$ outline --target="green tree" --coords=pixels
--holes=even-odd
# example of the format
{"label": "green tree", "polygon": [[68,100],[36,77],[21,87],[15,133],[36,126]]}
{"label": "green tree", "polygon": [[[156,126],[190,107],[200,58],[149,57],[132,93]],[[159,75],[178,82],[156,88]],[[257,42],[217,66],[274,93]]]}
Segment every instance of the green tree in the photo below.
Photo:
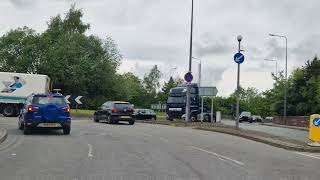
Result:
{"label": "green tree", "polygon": [[53,81],[55,88],[61,88],[64,94],[81,95],[86,96],[89,101],[88,106],[93,109],[99,104],[108,99],[116,99],[115,95],[116,91],[115,87],[116,81],[116,72],[122,58],[114,41],[109,37],[102,39],[92,35],[86,35],[87,30],[90,28],[90,25],[82,21],[83,14],[82,11],[72,6],[69,10],[64,18],[58,15],[52,18],[48,23],[48,27],[43,33],[39,34],[27,27],[12,30],[0,38],[0,71],[7,71],[25,73],[36,73],[48,75]]}
{"label": "green tree", "polygon": [[157,98],[157,93],[160,87],[160,79],[162,75],[160,71],[157,66],[156,64],[150,71],[147,75],[146,73],[143,79],[143,85],[146,91],[146,93],[145,95],[147,104],[158,103],[156,102]]}
{"label": "green tree", "polygon": [[170,91],[170,89],[171,89],[178,86],[178,85],[183,83],[183,80],[181,78],[177,78],[175,79],[172,77],[170,77],[169,81],[164,83],[163,87],[161,89],[162,91],[158,93],[158,101],[162,103],[165,103],[169,95]]}

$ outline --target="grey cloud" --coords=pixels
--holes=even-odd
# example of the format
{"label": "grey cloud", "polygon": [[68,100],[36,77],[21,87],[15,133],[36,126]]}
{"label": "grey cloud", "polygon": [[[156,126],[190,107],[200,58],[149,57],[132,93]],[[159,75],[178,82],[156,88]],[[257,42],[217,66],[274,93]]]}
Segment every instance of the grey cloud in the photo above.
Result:
{"label": "grey cloud", "polygon": [[31,5],[35,2],[32,0],[10,0],[11,3],[16,7],[21,8],[28,7],[33,6]]}

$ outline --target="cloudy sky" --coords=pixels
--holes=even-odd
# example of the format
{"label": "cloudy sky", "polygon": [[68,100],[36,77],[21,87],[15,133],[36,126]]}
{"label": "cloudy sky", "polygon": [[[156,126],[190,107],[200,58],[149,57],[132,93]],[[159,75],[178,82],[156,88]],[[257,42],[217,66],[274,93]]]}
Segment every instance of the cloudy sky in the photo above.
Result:
{"label": "cloudy sky", "polygon": [[[242,46],[246,58],[241,67],[241,85],[245,87],[255,87],[262,91],[271,88],[273,81],[270,73],[275,71],[275,63],[262,60],[266,58],[278,60],[279,71],[285,69],[285,40],[268,36],[269,32],[288,36],[288,66],[289,74],[294,68],[302,65],[320,51],[320,27],[319,18],[320,2],[316,0],[301,1],[303,0],[195,0],[194,19],[194,29],[193,56],[202,59],[202,86],[216,86],[219,91],[218,95],[225,96],[233,92],[236,86],[237,65],[233,62],[233,56],[237,49],[237,43],[236,36],[240,33],[243,37]],[[119,71],[121,73],[130,71],[141,77],[154,65],[158,65],[163,74],[163,80],[168,79],[170,75],[182,77],[187,70],[189,44],[191,0],[0,0],[0,36],[11,29],[26,25],[40,32],[46,29],[47,22],[51,16],[65,13],[72,3],[76,3],[76,7],[82,9],[84,13],[84,21],[91,24],[90,34],[98,35],[103,38],[110,35],[118,44],[124,59]],[[193,72],[197,82],[197,61],[193,61]]]}

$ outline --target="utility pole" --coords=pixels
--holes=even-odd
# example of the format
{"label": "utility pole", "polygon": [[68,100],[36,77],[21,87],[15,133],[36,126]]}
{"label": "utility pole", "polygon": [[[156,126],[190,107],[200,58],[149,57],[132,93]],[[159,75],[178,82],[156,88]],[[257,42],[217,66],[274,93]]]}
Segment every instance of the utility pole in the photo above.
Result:
{"label": "utility pole", "polygon": [[[190,40],[189,57],[189,68],[188,72],[191,73],[192,69],[191,70],[192,66],[192,52],[193,36],[193,9],[194,1],[192,0],[191,11],[191,19],[190,36]],[[189,122],[190,120],[190,90],[191,82],[188,82],[187,85],[187,94],[186,98],[187,96],[186,105],[186,122]]]}
{"label": "utility pole", "polygon": [[285,63],[286,68],[285,66],[285,83],[284,98],[284,118],[283,118],[285,126],[287,124],[286,120],[287,112],[287,68],[288,70],[287,65],[287,37],[282,35],[270,34],[268,35],[271,36],[276,37],[283,38],[285,39],[286,49],[285,54],[286,52],[285,59],[286,62]]}
{"label": "utility pole", "polygon": [[[237,96],[236,109],[236,129],[239,129],[239,118],[240,118],[239,116],[240,112],[239,114],[240,104],[240,63],[238,63],[237,79],[237,94],[236,92]],[[240,35],[237,36],[238,44],[238,53],[240,53],[241,49],[240,50],[240,45],[242,38],[242,36]]]}

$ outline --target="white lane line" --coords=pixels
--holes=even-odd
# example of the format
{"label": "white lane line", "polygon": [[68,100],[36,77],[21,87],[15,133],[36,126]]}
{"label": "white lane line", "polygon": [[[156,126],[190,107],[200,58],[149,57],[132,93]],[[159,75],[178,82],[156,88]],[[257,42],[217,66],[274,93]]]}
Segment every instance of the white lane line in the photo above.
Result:
{"label": "white lane line", "polygon": [[88,154],[89,159],[90,158],[93,157],[92,152],[93,146],[90,144],[88,144],[89,149]]}
{"label": "white lane line", "polygon": [[320,156],[318,155],[314,155],[309,153],[295,152],[293,153],[297,154],[308,157],[316,159],[320,159]]}
{"label": "white lane line", "polygon": [[245,164],[244,163],[237,160],[235,160],[226,156],[221,155],[214,152],[208,151],[204,149],[193,146],[189,146],[190,148],[195,149],[200,151],[205,152],[207,153],[215,156],[219,159],[223,161],[227,161],[225,160],[232,161],[230,162],[237,164],[235,165],[245,166]]}

